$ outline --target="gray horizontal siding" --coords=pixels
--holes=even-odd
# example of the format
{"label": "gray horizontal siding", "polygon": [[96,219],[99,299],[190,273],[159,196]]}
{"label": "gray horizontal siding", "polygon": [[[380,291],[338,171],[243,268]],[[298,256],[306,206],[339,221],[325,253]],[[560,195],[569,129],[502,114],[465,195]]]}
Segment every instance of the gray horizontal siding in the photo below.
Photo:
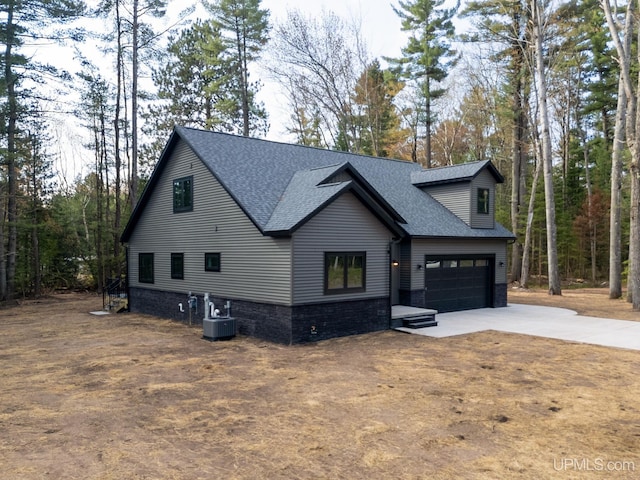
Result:
{"label": "gray horizontal siding", "polygon": [[454,183],[424,187],[423,190],[448,209],[467,224],[470,224],[470,194],[468,182]]}
{"label": "gray horizontal siding", "polygon": [[[335,302],[354,299],[385,297],[389,295],[389,260],[388,249],[392,234],[352,193],[345,193],[316,215],[293,235],[294,266],[293,271],[293,295],[295,304],[304,304],[320,302]],[[366,251],[366,291],[361,293],[332,295],[324,295],[324,254],[328,251]]]}
{"label": "gray horizontal siding", "polygon": [[[277,239],[263,236],[205,166],[184,142],[180,142],[174,151],[130,239],[129,246],[129,273],[131,285],[151,289],[180,292],[210,292],[220,297],[245,299],[251,301],[284,304],[291,304],[291,251],[289,239]],[[194,205],[192,212],[173,213],[172,194],[173,179],[193,175]],[[139,284],[138,279],[138,256],[140,252],[154,253],[155,280],[153,284]],[[184,280],[170,279],[170,253],[184,253]],[[204,252],[219,252],[221,256],[221,272],[204,272]]]}
{"label": "gray horizontal siding", "polygon": [[398,287],[405,290],[411,290],[411,285],[412,269],[416,268],[412,261],[411,254],[411,241],[407,239],[401,242],[399,247],[400,251],[400,271],[401,273]]}
{"label": "gray horizontal siding", "polygon": [[[414,267],[412,270],[411,289],[416,290],[424,288],[424,269],[418,270],[417,265],[424,265],[425,255],[473,255],[482,254],[495,255],[495,284],[506,283],[507,278],[506,267],[506,262],[507,250],[506,241],[496,240],[459,240],[417,239],[412,241],[411,258],[411,262]],[[502,268],[499,266],[501,261],[503,264]]]}
{"label": "gray horizontal siding", "polygon": [[[471,203],[470,207],[471,215],[471,222],[470,224],[472,228],[486,228],[491,229],[495,227],[495,179],[487,169],[483,169],[471,183]],[[477,188],[484,188],[489,189],[490,194],[489,199],[489,214],[477,214]]]}

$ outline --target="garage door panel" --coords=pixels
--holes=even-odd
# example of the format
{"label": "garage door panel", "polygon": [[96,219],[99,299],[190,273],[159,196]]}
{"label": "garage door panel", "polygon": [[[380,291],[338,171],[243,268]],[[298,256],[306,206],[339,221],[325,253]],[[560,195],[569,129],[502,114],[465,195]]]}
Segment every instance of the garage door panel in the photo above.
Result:
{"label": "garage door panel", "polygon": [[[428,257],[425,262],[433,264],[439,263],[439,268],[425,268],[425,286],[426,306],[443,312],[490,307],[492,303],[492,267],[494,260],[489,257],[473,257],[457,257],[458,262],[452,262],[453,257],[442,258]],[[472,267],[467,266],[474,260],[481,265]],[[466,265],[463,267],[454,267],[444,268],[443,265]]]}

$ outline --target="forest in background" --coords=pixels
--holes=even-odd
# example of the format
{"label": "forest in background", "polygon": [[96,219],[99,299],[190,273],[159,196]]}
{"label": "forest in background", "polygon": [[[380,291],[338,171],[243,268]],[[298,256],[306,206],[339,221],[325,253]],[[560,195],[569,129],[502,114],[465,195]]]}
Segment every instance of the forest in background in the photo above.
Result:
{"label": "forest in background", "polygon": [[[403,0],[392,2],[408,41],[397,58],[373,58],[356,22],[327,11],[313,18],[294,8],[276,23],[259,0],[214,0],[190,7],[182,11],[169,27],[159,27],[171,0],[104,0],[86,3],[79,0],[3,0],[0,4],[0,40],[3,44],[0,119],[0,301],[61,288],[104,288],[110,279],[125,275],[125,251],[118,238],[175,124],[263,138],[273,126],[266,106],[256,98],[263,84],[256,74],[256,66],[280,87],[289,114],[277,128],[288,132],[293,143],[416,162],[428,168],[490,159],[506,178],[496,197],[497,219],[519,237],[510,248],[509,281],[525,286],[540,281],[554,294],[561,294],[563,280],[609,286],[611,298],[620,297],[627,284],[627,299],[640,311],[639,158],[640,111],[637,107],[639,71],[637,3],[611,6],[608,0],[579,0],[552,2],[537,0],[474,0],[461,5],[441,0]],[[63,182],[53,166],[61,154],[55,134],[52,98],[72,94],[62,110],[79,120],[88,140],[83,146],[91,172]],[[100,53],[98,61],[76,53],[77,73],[34,60],[28,53],[31,46],[55,41],[70,46],[92,43]],[[470,29],[456,32],[455,19],[464,18]]]}

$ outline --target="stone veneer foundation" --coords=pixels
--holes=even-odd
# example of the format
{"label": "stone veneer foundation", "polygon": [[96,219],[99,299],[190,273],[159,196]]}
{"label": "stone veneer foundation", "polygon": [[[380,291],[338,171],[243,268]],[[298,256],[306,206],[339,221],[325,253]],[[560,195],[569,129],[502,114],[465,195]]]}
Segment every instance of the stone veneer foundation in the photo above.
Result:
{"label": "stone veneer foundation", "polygon": [[[277,305],[230,299],[212,296],[211,299],[223,315],[227,313],[224,308],[227,300],[231,300],[231,316],[236,319],[239,333],[278,343],[289,344],[303,343],[350,335],[366,333],[383,330],[390,328],[391,309],[388,297],[294,306]],[[135,287],[131,287],[129,293],[129,311],[147,314],[188,323],[189,319],[188,299],[186,293],[160,291]],[[191,324],[201,324],[204,316],[203,293],[197,295],[197,309],[191,311]],[[184,312],[180,312],[179,303],[182,303]]]}

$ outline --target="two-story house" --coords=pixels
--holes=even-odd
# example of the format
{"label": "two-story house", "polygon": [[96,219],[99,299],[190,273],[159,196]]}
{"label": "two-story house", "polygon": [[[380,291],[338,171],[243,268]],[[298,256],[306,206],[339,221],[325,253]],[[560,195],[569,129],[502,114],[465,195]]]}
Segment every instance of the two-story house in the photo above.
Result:
{"label": "two-story house", "polygon": [[391,306],[400,305],[444,311],[507,306],[506,264],[507,243],[515,236],[494,220],[495,187],[504,180],[490,161],[426,170],[416,163],[364,156],[185,128],[176,127],[123,233],[122,241],[128,245],[129,299],[130,310],[182,320],[188,292],[200,298],[207,292],[218,306],[230,301],[240,332],[287,344],[380,330],[396,326]]}

